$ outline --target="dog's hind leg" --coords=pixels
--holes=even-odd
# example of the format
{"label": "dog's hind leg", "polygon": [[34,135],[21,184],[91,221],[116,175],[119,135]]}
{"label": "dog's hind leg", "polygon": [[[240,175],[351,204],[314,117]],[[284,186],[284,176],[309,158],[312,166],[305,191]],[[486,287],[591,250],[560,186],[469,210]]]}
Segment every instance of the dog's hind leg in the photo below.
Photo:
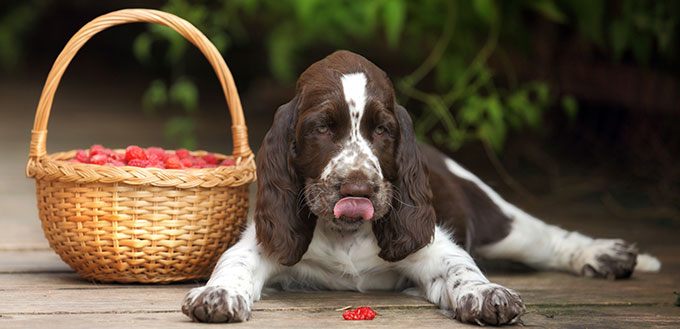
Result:
{"label": "dog's hind leg", "polygon": [[499,227],[504,227],[509,224],[509,230],[506,236],[495,241],[483,243],[473,243],[475,252],[482,257],[492,259],[507,259],[521,262],[535,268],[566,271],[585,276],[609,278],[625,278],[630,276],[634,269],[640,271],[658,271],[661,263],[651,255],[643,254],[639,255],[635,246],[618,239],[595,239],[573,231],[568,231],[553,225],[549,225],[507,202],[475,176],[450,159],[445,159],[444,163],[449,171],[458,177],[473,183],[476,187],[487,195],[489,200],[495,204],[505,216],[501,219],[508,222],[498,223]]}

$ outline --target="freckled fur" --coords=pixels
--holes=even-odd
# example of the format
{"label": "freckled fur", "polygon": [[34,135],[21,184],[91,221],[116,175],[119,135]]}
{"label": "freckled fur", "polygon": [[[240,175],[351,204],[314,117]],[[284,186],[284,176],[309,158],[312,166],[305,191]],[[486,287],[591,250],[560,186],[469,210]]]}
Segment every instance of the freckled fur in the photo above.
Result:
{"label": "freckled fur", "polygon": [[[489,282],[466,251],[452,234],[452,230],[461,231],[467,249],[486,257],[514,259],[538,268],[562,270],[598,277],[624,277],[633,272],[637,250],[623,241],[595,239],[546,224],[508,203],[471,173],[432,148],[422,147],[416,142],[411,120],[406,110],[395,103],[392,87],[384,72],[362,57],[341,50],[312,65],[299,79],[295,98],[277,110],[275,121],[258,155],[258,196],[254,219],[243,233],[240,241],[223,254],[206,286],[192,289],[183,300],[182,312],[197,322],[235,322],[249,320],[253,303],[260,299],[263,287],[274,286],[289,290],[335,289],[340,290],[399,290],[424,297],[459,321],[483,325],[515,324],[526,311],[521,297],[513,290]],[[340,186],[347,181],[370,184],[375,214],[371,220],[335,218],[332,207],[341,197]],[[644,268],[657,268],[661,265],[652,256],[644,255]],[[377,125],[385,126],[385,134],[378,136],[371,134]],[[330,128],[324,133],[317,132],[319,126]]]}

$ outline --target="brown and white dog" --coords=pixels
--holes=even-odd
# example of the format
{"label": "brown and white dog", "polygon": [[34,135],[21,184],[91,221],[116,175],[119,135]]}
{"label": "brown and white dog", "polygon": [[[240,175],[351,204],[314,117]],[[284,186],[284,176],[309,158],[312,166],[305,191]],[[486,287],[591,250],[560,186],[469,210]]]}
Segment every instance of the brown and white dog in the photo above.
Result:
{"label": "brown and white dog", "polygon": [[566,271],[585,276],[622,278],[630,276],[634,269],[654,271],[661,265],[652,255],[638,255],[634,247],[621,240],[596,239],[549,225],[508,203],[471,173],[433,148],[416,142],[411,120],[406,110],[395,102],[393,87],[385,73],[363,57],[346,51],[338,51],[309,67],[298,80],[295,97],[277,110],[273,125],[265,138],[257,159],[258,189],[254,220],[245,230],[239,242],[223,254],[206,286],[192,289],[185,298],[181,311],[196,321],[223,322],[243,321],[249,318],[253,302],[259,300],[264,286],[274,285],[288,290],[313,289],[351,290],[404,290],[410,288],[462,322],[499,325],[517,323],[525,310],[524,302],[515,291],[488,281],[468,253],[473,251],[484,258],[516,260],[538,269]]}

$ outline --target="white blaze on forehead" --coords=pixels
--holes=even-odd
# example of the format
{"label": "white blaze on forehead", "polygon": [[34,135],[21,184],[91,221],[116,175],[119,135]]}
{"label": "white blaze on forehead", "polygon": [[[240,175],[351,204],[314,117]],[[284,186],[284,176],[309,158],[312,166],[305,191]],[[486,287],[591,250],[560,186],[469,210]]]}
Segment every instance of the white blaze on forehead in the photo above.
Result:
{"label": "white blaze on forehead", "polygon": [[366,76],[362,73],[353,73],[355,74],[344,75],[341,79],[345,101],[347,102],[349,110],[351,122],[350,139],[352,140],[356,140],[360,137],[360,133],[359,129],[365,106],[366,100]]}
{"label": "white blaze on forehead", "polygon": [[343,75],[341,79],[344,97],[349,109],[350,127],[350,132],[348,137],[345,141],[341,152],[330,161],[323,171],[321,178],[326,180],[334,171],[338,176],[343,177],[354,171],[363,171],[369,179],[376,174],[382,180],[382,174],[377,157],[373,153],[368,142],[360,133],[360,125],[364,112],[367,100],[366,88],[367,80],[366,75],[362,72]]}

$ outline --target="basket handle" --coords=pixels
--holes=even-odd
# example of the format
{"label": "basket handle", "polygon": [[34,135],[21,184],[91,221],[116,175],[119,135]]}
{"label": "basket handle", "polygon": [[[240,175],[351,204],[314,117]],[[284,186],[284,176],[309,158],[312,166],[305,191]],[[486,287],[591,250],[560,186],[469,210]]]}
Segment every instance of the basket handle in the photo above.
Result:
{"label": "basket handle", "polygon": [[35,160],[47,154],[46,149],[47,126],[55,92],[62,77],[67,67],[80,48],[94,35],[110,27],[122,24],[138,22],[144,22],[160,24],[171,28],[179,33],[198,48],[211,64],[216,73],[223,90],[231,115],[232,123],[233,153],[234,157],[247,157],[252,154],[247,137],[247,129],[239,96],[232,75],[223,58],[207,37],[187,21],[174,15],[157,10],[143,9],[125,9],[112,12],[98,17],[83,26],[69,41],[59,55],[53,65],[46,80],[37,109],[31,139],[29,158]]}

